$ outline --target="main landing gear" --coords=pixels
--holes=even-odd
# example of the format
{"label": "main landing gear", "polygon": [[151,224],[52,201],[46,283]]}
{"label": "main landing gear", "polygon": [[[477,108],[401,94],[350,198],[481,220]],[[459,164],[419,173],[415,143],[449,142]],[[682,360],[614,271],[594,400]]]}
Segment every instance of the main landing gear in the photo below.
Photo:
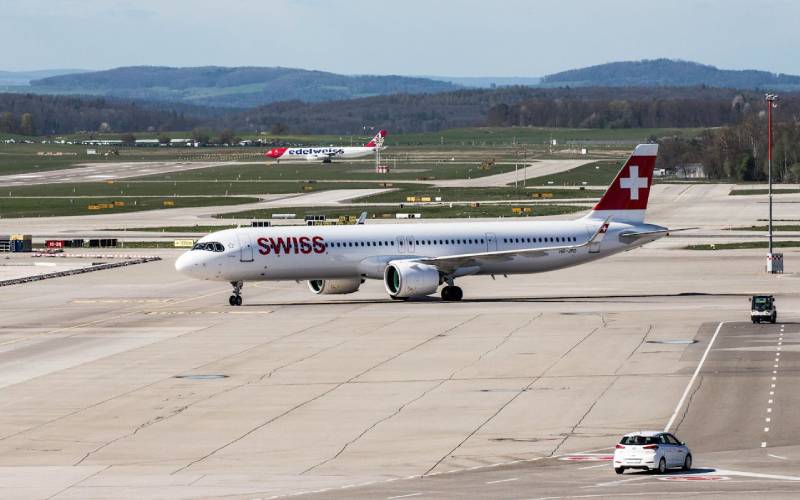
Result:
{"label": "main landing gear", "polygon": [[443,287],[441,291],[441,296],[442,300],[447,301],[460,301],[463,297],[463,292],[461,288],[457,286],[453,285],[448,285]]}
{"label": "main landing gear", "polygon": [[242,280],[237,282],[230,282],[233,287],[233,294],[229,298],[229,304],[232,306],[241,306],[242,304],[241,289],[243,288],[243,284]]}

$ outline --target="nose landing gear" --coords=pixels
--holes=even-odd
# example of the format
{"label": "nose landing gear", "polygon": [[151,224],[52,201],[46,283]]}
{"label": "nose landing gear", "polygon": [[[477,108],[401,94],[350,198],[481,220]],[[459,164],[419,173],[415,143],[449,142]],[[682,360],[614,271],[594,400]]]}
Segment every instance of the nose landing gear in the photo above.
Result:
{"label": "nose landing gear", "polygon": [[232,306],[241,306],[242,304],[241,289],[243,288],[243,284],[242,280],[237,282],[230,282],[233,287],[233,294],[229,298],[229,304]]}

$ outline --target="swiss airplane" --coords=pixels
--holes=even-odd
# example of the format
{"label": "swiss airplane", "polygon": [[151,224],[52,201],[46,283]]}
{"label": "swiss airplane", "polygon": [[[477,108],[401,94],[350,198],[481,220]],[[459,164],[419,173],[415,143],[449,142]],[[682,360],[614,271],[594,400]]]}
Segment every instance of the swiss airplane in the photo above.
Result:
{"label": "swiss airplane", "polygon": [[489,222],[393,223],[371,225],[248,227],[223,230],[204,237],[175,261],[176,270],[192,278],[229,282],[234,287],[228,303],[242,305],[241,290],[245,281],[307,280],[310,291],[316,294],[347,294],[356,292],[366,279],[382,280],[387,294],[393,299],[405,299],[435,294],[442,284],[441,296],[444,301],[460,301],[464,293],[453,281],[467,276],[538,273],[578,265],[638,247],[668,234],[669,229],[644,222],[658,147],[657,143],[637,146],[600,200],[588,214],[572,221],[537,221],[501,220]]}
{"label": "swiss airplane", "polygon": [[298,147],[294,148],[280,147],[273,148],[266,152],[265,156],[279,161],[284,160],[297,160],[320,161],[324,163],[329,163],[334,159],[351,159],[363,157],[373,154],[379,149],[384,149],[383,143],[387,134],[387,130],[380,130],[370,141],[363,146],[353,147],[354,146],[344,147],[333,146],[325,147]]}

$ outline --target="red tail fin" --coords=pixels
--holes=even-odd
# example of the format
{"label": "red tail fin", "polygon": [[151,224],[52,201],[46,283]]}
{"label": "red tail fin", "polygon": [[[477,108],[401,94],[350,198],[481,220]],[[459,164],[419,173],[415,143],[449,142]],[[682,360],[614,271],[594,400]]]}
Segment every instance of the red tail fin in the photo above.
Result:
{"label": "red tail fin", "polygon": [[369,147],[382,146],[385,138],[387,134],[387,130],[380,130],[373,138],[373,139],[366,144],[365,143],[365,147]]}
{"label": "red tail fin", "polygon": [[648,201],[658,149],[658,144],[640,144],[635,149],[601,199],[589,215],[590,218],[605,218],[612,215],[614,221],[625,221],[640,222],[644,220],[644,215]]}

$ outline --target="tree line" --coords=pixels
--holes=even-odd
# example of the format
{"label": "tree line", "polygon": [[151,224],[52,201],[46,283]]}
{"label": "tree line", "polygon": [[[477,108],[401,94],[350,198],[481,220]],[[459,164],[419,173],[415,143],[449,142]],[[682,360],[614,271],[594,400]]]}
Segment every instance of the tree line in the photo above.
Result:
{"label": "tree line", "polygon": [[187,130],[199,125],[205,118],[185,114],[182,110],[168,107],[161,109],[135,102],[127,102],[101,98],[1,93],[0,98],[0,133],[12,133],[26,135],[53,135],[87,131],[98,132],[120,132],[174,130]]}
{"label": "tree line", "polygon": [[[701,163],[708,178],[717,180],[726,179],[737,181],[763,181],[767,179],[768,165],[768,136],[766,118],[763,113],[756,113],[735,125],[706,130],[700,137],[689,139],[678,137],[661,139],[657,167],[674,169],[691,163]],[[773,125],[773,178],[775,182],[800,182],[800,122],[792,119],[788,121],[779,121]]]}

